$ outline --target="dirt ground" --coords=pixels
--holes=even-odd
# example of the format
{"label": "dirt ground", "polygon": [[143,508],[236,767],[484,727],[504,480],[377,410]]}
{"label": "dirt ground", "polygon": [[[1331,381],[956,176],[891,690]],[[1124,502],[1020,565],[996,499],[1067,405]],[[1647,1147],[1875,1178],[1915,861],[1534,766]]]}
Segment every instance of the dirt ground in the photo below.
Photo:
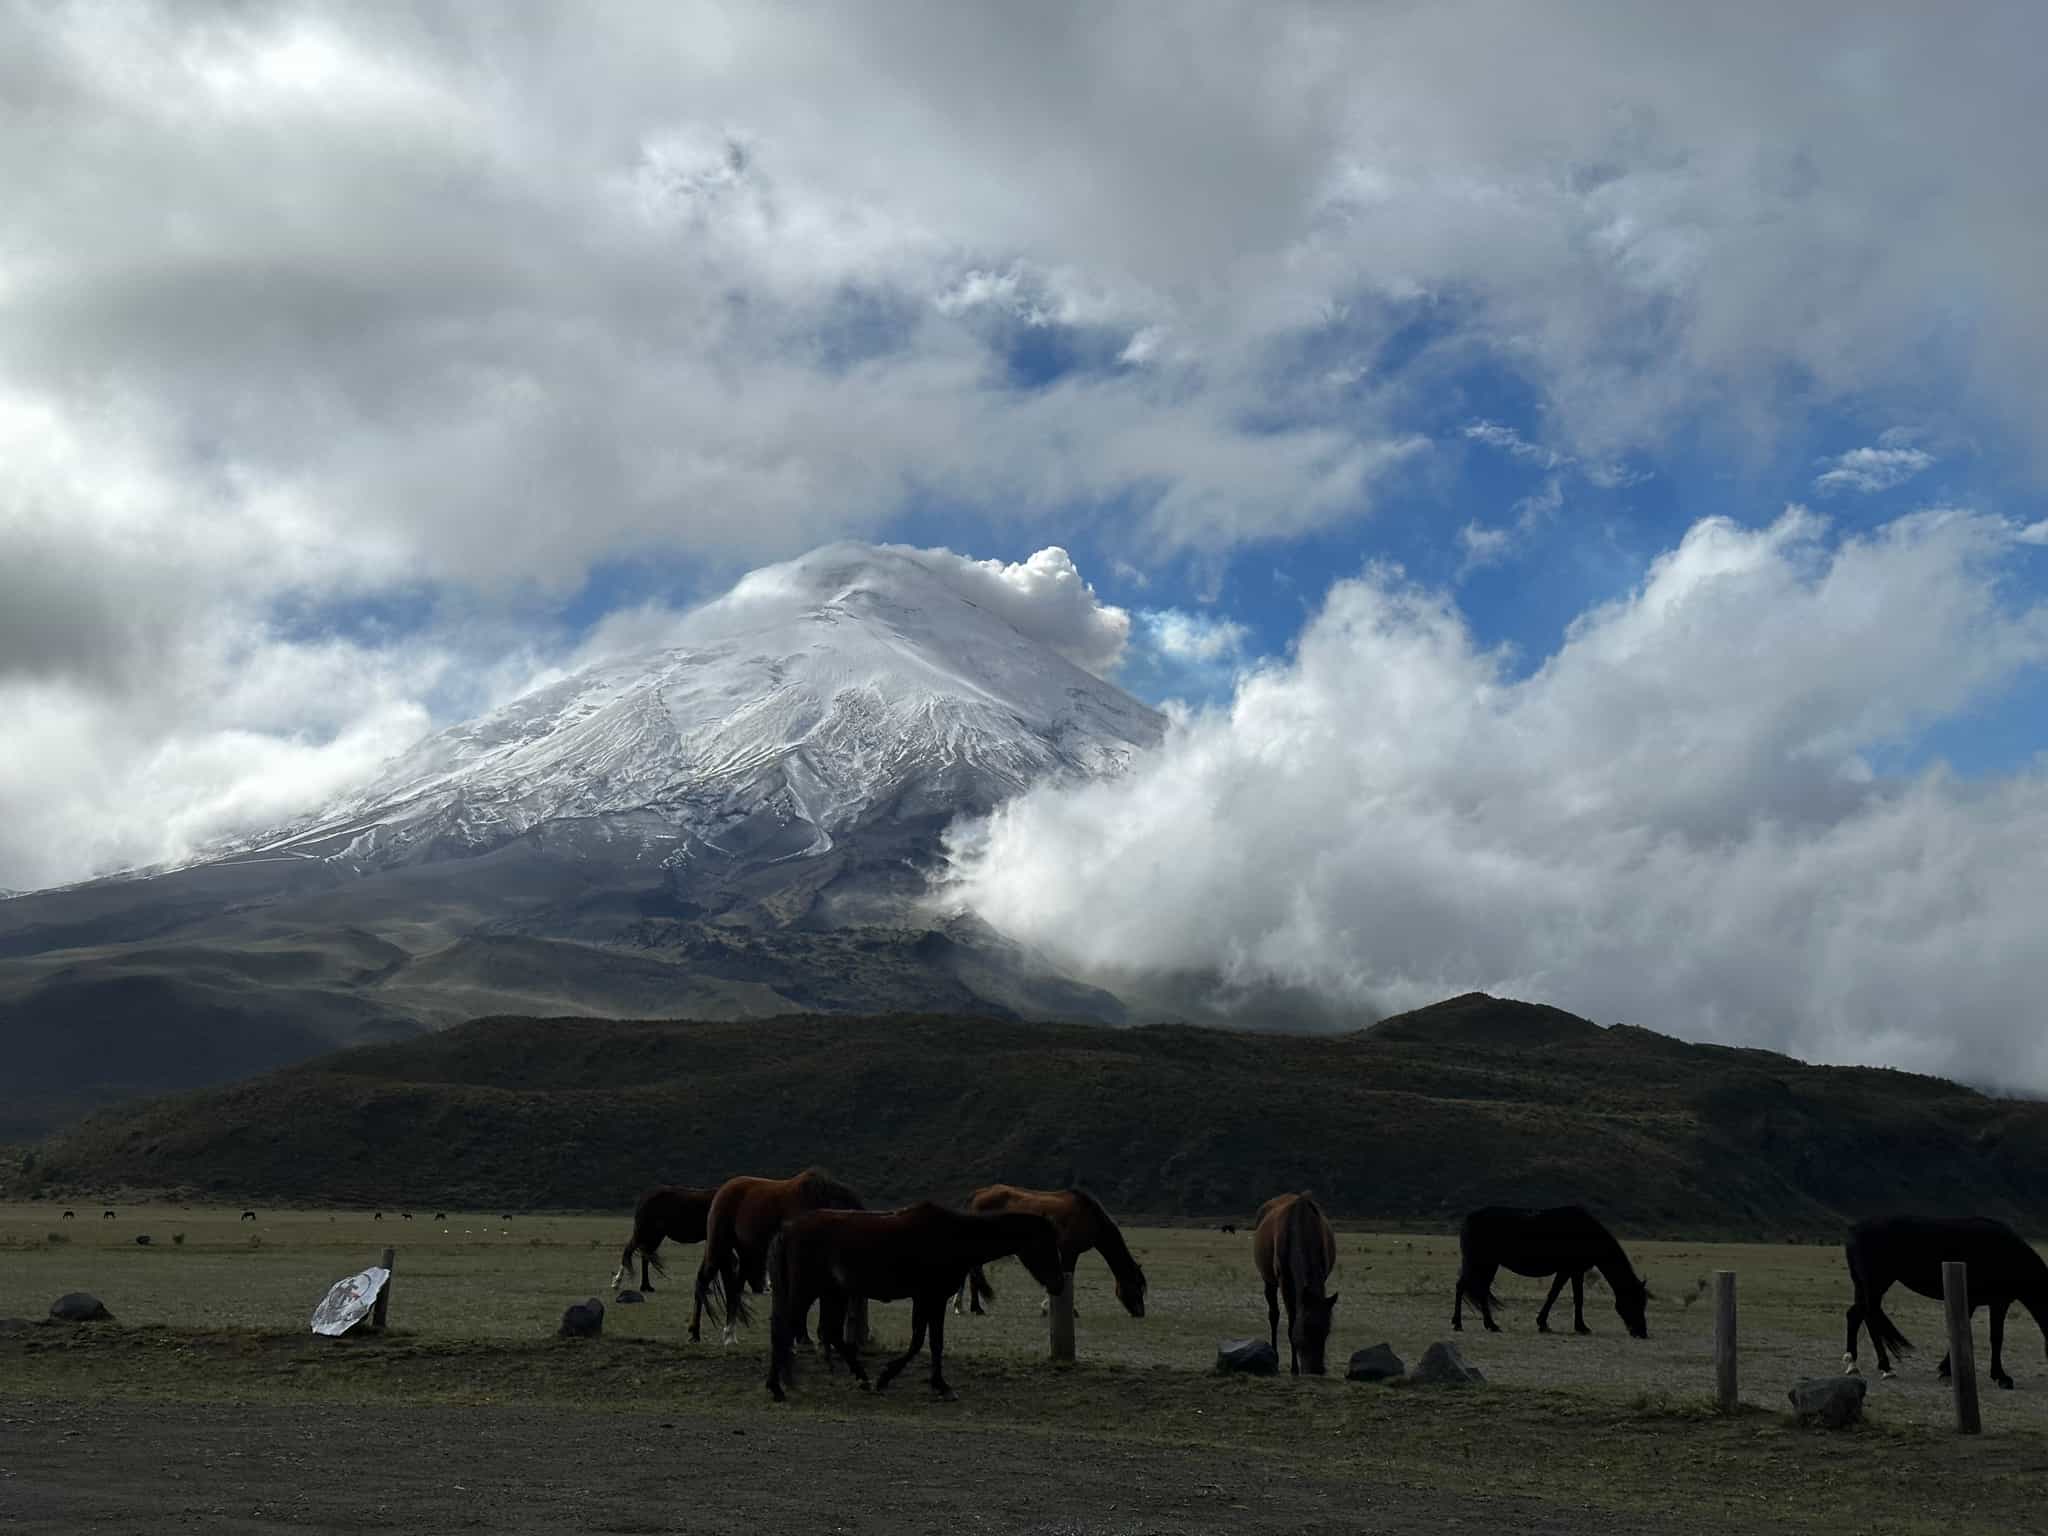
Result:
{"label": "dirt ground", "polygon": [[1310,1474],[1280,1457],[1104,1446],[1085,1437],[1028,1439],[993,1431],[869,1423],[641,1417],[514,1408],[334,1407],[102,1404],[0,1400],[0,1527],[23,1532],[206,1530],[239,1533],[334,1530],[673,1532],[1025,1532],[1056,1536],[1148,1536],[1207,1531],[1376,1531],[1663,1532],[1663,1523],[1451,1491],[1425,1492]]}

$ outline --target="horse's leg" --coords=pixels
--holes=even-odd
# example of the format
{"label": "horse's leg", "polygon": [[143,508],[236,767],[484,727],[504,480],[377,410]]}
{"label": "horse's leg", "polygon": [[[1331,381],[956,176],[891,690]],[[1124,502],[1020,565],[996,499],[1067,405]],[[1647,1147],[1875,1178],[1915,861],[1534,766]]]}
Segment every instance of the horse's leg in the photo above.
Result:
{"label": "horse's leg", "polygon": [[1990,1303],[1990,1339],[1991,1355],[1990,1372],[1992,1380],[2001,1388],[2009,1390],[2013,1388],[2013,1380],[2004,1370],[2002,1364],[2002,1347],[2005,1319],[2011,1300],[2002,1298]]}
{"label": "horse's leg", "polygon": [[[1882,1333],[1874,1325],[1869,1331],[1882,1378],[1889,1379],[1894,1374]],[[1882,1317],[1882,1299],[1889,1282],[1868,1288],[1864,1303],[1865,1317]]]}
{"label": "horse's leg", "polygon": [[930,1308],[930,1340],[931,1372],[930,1383],[932,1392],[943,1400],[952,1401],[956,1397],[942,1375],[942,1359],[944,1343],[945,1312],[943,1305],[936,1302]]}
{"label": "horse's leg", "polygon": [[[738,1341],[737,1319],[743,1303],[741,1259],[736,1252],[731,1255],[722,1275],[726,1305],[722,1341],[729,1347]],[[802,1337],[802,1319],[799,1315],[793,1319],[796,1336]]]}
{"label": "horse's leg", "polygon": [[652,1293],[655,1288],[651,1282],[651,1265],[660,1245],[658,1240],[654,1245],[641,1247],[641,1290],[645,1293]]}
{"label": "horse's leg", "polygon": [[1269,1279],[1265,1284],[1265,1297],[1269,1315],[1269,1340],[1277,1355],[1277,1345],[1279,1310],[1277,1282]]}
{"label": "horse's leg", "polygon": [[1454,1289],[1454,1306],[1451,1324],[1453,1331],[1462,1331],[1462,1311],[1465,1289],[1465,1274],[1462,1265]]}
{"label": "horse's leg", "polygon": [[1584,1271],[1573,1273],[1571,1278],[1574,1314],[1574,1330],[1576,1334],[1585,1335],[1591,1332],[1585,1322],[1583,1315]]}
{"label": "horse's leg", "polygon": [[924,1344],[928,1323],[925,1300],[921,1297],[913,1299],[912,1332],[910,1346],[903,1355],[890,1361],[884,1366],[875,1383],[875,1388],[877,1392],[885,1389],[898,1373],[907,1366]]}
{"label": "horse's leg", "polygon": [[1846,1334],[1844,1360],[1845,1374],[1859,1374],[1857,1359],[1858,1335],[1864,1321],[1865,1311],[1861,1284],[1857,1283],[1851,1305],[1846,1312]]}
{"label": "horse's leg", "polygon": [[1491,1287],[1498,1270],[1497,1264],[1486,1264],[1478,1267],[1474,1273],[1475,1284],[1469,1293],[1480,1310],[1485,1330],[1491,1332],[1502,1331],[1494,1318],[1492,1309],[1493,1301]]}
{"label": "horse's leg", "polygon": [[1547,1318],[1551,1310],[1568,1280],[1572,1277],[1564,1270],[1560,1270],[1556,1275],[1548,1296],[1537,1317],[1536,1324],[1538,1333],[1550,1333]]}
{"label": "horse's leg", "polygon": [[854,1300],[842,1292],[835,1296],[833,1309],[828,1313],[826,1302],[820,1304],[820,1334],[830,1347],[835,1348],[862,1389],[869,1387],[869,1379],[859,1356],[859,1349],[845,1323],[855,1310]]}
{"label": "horse's leg", "polygon": [[1299,1376],[1298,1347],[1296,1340],[1296,1325],[1298,1301],[1297,1290],[1291,1275],[1284,1276],[1280,1294],[1285,1308],[1290,1344],[1290,1375]]}

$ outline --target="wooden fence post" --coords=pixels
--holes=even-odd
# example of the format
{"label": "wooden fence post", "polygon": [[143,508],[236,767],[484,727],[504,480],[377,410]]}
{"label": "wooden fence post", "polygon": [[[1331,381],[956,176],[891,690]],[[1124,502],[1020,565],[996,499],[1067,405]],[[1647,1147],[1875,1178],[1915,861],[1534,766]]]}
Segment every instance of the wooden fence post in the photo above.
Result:
{"label": "wooden fence post", "polygon": [[1724,1413],[1735,1412],[1738,1401],[1736,1273],[1730,1270],[1716,1270],[1714,1274],[1714,1352],[1717,1407]]}
{"label": "wooden fence post", "polygon": [[1958,1433],[1975,1434],[1982,1432],[1974,1360],[1966,1263],[1958,1261],[1943,1261],[1942,1275],[1949,1348],[1949,1361]]}
{"label": "wooden fence post", "polygon": [[1050,1357],[1053,1361],[1071,1363],[1075,1358],[1074,1305],[1073,1274],[1068,1273],[1059,1293],[1049,1299]]}
{"label": "wooden fence post", "polygon": [[381,1332],[385,1327],[392,1282],[388,1275],[395,1267],[395,1250],[387,1247],[382,1254],[379,1266],[387,1271],[387,1278],[374,1301],[371,1317],[371,1326]]}

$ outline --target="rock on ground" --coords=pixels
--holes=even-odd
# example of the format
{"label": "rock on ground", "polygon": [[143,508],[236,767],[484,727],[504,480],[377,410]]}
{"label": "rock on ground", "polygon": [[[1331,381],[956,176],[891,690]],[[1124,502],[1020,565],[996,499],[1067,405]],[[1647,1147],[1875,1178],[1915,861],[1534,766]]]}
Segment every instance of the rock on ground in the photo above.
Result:
{"label": "rock on ground", "polygon": [[1447,1342],[1439,1341],[1430,1345],[1407,1379],[1412,1383],[1450,1385],[1484,1384],[1484,1374],[1463,1360],[1455,1346]]}
{"label": "rock on ground", "polygon": [[1831,1429],[1844,1428],[1861,1420],[1864,1401],[1868,1388],[1862,1376],[1842,1376],[1801,1379],[1788,1393],[1795,1416],[1802,1423],[1816,1422]]}
{"label": "rock on ground", "polygon": [[1370,1382],[1390,1380],[1401,1377],[1406,1373],[1406,1365],[1387,1343],[1383,1342],[1354,1352],[1350,1359],[1346,1375],[1349,1380]]}
{"label": "rock on ground", "polygon": [[113,1320],[113,1316],[97,1296],[82,1291],[62,1295],[51,1305],[50,1316],[56,1320],[80,1323]]}
{"label": "rock on ground", "polygon": [[572,1304],[565,1310],[558,1333],[562,1337],[598,1337],[601,1332],[605,1307],[600,1299],[592,1297],[583,1302]]}
{"label": "rock on ground", "polygon": [[1275,1375],[1279,1368],[1277,1352],[1267,1340],[1248,1339],[1219,1342],[1215,1369],[1220,1372],[1265,1375]]}

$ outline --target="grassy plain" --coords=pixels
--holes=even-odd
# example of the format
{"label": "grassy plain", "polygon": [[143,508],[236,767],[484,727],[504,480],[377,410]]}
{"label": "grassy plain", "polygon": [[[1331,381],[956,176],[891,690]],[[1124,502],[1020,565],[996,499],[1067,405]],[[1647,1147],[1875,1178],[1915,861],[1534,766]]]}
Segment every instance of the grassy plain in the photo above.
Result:
{"label": "grassy plain", "polygon": [[[1125,1317],[1097,1260],[1085,1260],[1077,1288],[1081,1365],[1057,1371],[1041,1363],[1045,1328],[1021,1270],[1001,1265],[993,1315],[950,1320],[948,1373],[962,1401],[932,1404],[915,1367],[896,1393],[870,1400],[813,1365],[805,1370],[792,1416],[1071,1437],[1078,1454],[1194,1446],[1408,1487],[1470,1489],[1705,1528],[1769,1518],[1797,1527],[1959,1531],[2031,1525],[2048,1490],[2048,1376],[2040,1334],[2020,1315],[2007,1333],[2016,1393],[1985,1392],[1986,1435],[1971,1443],[1952,1436],[1948,1395],[1932,1378],[1941,1322],[1936,1305],[1900,1295],[1892,1313],[1923,1349],[1895,1382],[1872,1382],[1866,1428],[1840,1436],[1794,1429],[1781,1413],[1788,1385],[1838,1365],[1847,1280],[1835,1247],[1628,1243],[1656,1293],[1649,1341],[1628,1340],[1603,1289],[1586,1299],[1592,1338],[1534,1333],[1540,1286],[1502,1276],[1504,1334],[1466,1331],[1460,1348],[1490,1379],[1482,1391],[1448,1392],[1318,1381],[1220,1379],[1208,1373],[1217,1340],[1265,1332],[1247,1233],[1137,1227],[1129,1233],[1152,1282],[1147,1318]],[[766,1331],[758,1326],[737,1348],[686,1343],[687,1287],[696,1249],[670,1250],[671,1273],[647,1306],[609,1306],[603,1342],[585,1347],[551,1338],[563,1305],[605,1289],[629,1224],[626,1216],[433,1214],[261,1210],[253,1223],[228,1211],[158,1204],[101,1209],[0,1205],[0,1316],[41,1317],[59,1292],[91,1289],[119,1318],[111,1329],[38,1328],[0,1340],[0,1396],[52,1399],[540,1405],[751,1425],[772,1412],[759,1385]],[[1355,1348],[1386,1339],[1410,1362],[1447,1331],[1456,1246],[1451,1237],[1341,1233],[1334,1368]],[[376,1259],[386,1243],[398,1250],[388,1337],[323,1341],[305,1331],[312,1307],[332,1280]],[[1723,1266],[1739,1273],[1744,1413],[1712,1414],[1708,1274]],[[880,1346],[899,1349],[907,1334],[906,1308],[875,1310]],[[1569,1328],[1569,1295],[1553,1321]]]}

